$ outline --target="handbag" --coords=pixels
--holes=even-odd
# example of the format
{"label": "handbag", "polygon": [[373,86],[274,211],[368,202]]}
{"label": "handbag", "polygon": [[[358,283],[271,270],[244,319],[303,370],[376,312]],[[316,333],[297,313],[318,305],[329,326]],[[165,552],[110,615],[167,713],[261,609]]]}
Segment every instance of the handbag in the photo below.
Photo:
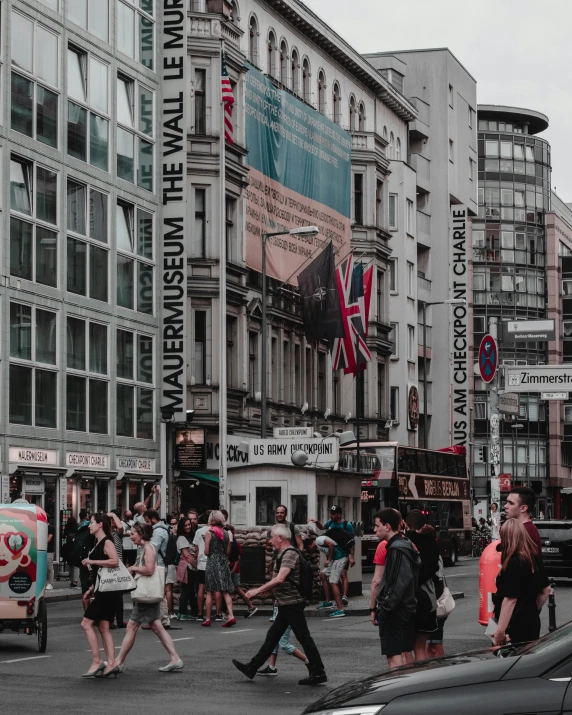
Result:
{"label": "handbag", "polygon": [[[165,567],[156,565],[154,572],[151,576],[144,576],[136,574],[135,579],[136,587],[132,594],[131,598],[134,603],[152,604],[157,603],[162,601],[164,597],[165,577]],[[140,566],[143,563],[144,557],[144,552],[138,560]]]}
{"label": "handbag", "polygon": [[454,609],[456,605],[455,600],[448,587],[445,582],[445,584],[442,595],[437,599],[437,618],[446,618]]}
{"label": "handbag", "polygon": [[114,568],[105,567],[101,567],[98,572],[96,586],[95,590],[103,593],[114,592],[126,592],[133,591],[136,587],[135,581],[123,563],[120,560],[118,566]]}

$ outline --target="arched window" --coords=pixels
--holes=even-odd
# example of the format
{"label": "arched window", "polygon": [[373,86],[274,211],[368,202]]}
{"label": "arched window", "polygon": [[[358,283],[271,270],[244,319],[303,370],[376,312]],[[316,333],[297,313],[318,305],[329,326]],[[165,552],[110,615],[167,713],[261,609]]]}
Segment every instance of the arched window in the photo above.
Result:
{"label": "arched window", "polygon": [[352,94],[350,98],[349,109],[349,123],[350,131],[355,131],[356,127],[356,102],[355,98]]}
{"label": "arched window", "polygon": [[252,15],[249,22],[249,59],[252,64],[257,65],[258,63],[258,25],[257,21],[256,16]]}
{"label": "arched window", "polygon": [[332,96],[333,100],[333,119],[336,124],[341,125],[341,101],[340,88],[338,83],[334,82],[333,92]]}
{"label": "arched window", "polygon": [[299,55],[297,50],[294,47],[291,52],[291,89],[294,93],[299,94],[300,92],[300,78]]}
{"label": "arched window", "polygon": [[271,29],[268,36],[267,49],[268,56],[267,65],[267,72],[271,77],[276,77],[276,38],[274,33]]}
{"label": "arched window", "polygon": [[318,76],[318,109],[321,113],[325,114],[326,106],[325,89],[326,91],[325,76],[323,70],[320,70]]}
{"label": "arched window", "polygon": [[279,78],[281,83],[285,86],[287,86],[288,78],[288,49],[286,41],[282,40],[280,47],[280,74]]}
{"label": "arched window", "polygon": [[385,125],[383,128],[383,139],[386,141],[384,142],[388,142],[388,135],[387,128]]}
{"label": "arched window", "polygon": [[232,0],[231,3],[230,20],[235,26],[239,26],[240,16],[240,12],[237,0]]}
{"label": "arched window", "polygon": [[310,85],[310,81],[311,73],[310,64],[308,58],[304,58],[303,62],[302,73],[302,81],[303,99],[308,103],[310,103],[311,96]]}
{"label": "arched window", "polygon": [[389,153],[389,159],[394,159],[394,136],[393,132],[390,132],[389,147],[388,149]]}
{"label": "arched window", "polygon": [[359,131],[365,131],[365,124],[366,120],[365,111],[365,106],[363,102],[361,102],[359,106],[359,118],[358,127]]}
{"label": "arched window", "polygon": [[399,136],[396,140],[396,158],[398,161],[401,160],[401,142]]}

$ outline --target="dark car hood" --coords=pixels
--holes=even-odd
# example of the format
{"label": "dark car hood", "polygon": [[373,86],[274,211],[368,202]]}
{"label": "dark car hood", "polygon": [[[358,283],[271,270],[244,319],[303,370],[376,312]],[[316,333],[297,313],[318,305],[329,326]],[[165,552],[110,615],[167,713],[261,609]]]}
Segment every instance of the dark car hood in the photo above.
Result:
{"label": "dark car hood", "polygon": [[334,690],[326,696],[308,707],[304,712],[310,713],[331,707],[338,707],[349,704],[353,705],[382,704],[402,695],[484,682],[495,682],[502,678],[521,656],[516,656],[505,658],[497,657],[489,647],[488,649],[448,656],[401,667],[392,671],[351,682]]}

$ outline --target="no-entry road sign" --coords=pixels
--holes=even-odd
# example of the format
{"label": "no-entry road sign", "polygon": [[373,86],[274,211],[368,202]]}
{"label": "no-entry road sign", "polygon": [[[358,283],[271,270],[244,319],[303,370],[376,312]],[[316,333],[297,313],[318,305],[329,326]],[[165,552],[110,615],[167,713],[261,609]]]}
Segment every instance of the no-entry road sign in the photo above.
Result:
{"label": "no-entry road sign", "polygon": [[480,343],[478,359],[479,372],[482,379],[485,383],[490,383],[495,376],[498,364],[498,353],[496,341],[490,334],[486,334]]}

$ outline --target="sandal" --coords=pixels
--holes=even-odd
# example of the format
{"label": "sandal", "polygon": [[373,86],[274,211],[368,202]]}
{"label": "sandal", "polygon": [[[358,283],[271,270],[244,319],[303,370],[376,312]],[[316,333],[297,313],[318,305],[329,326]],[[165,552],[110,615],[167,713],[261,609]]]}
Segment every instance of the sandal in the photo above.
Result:
{"label": "sandal", "polygon": [[211,626],[211,622],[210,619],[208,620],[206,620],[203,622],[201,624],[202,627],[209,627]]}

